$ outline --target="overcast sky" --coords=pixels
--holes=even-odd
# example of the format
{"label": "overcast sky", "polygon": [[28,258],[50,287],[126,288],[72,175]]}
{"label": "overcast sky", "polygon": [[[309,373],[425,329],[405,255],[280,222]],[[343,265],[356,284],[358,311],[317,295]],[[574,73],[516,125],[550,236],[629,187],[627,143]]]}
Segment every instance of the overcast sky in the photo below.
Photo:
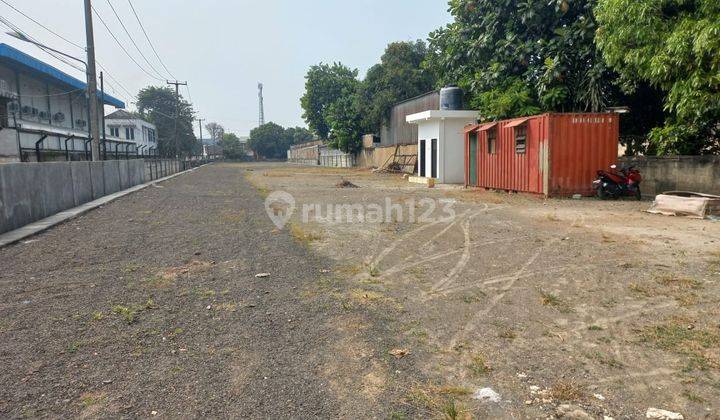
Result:
{"label": "overcast sky", "polygon": [[[257,125],[257,82],[264,83],[265,119],[286,126],[305,126],[298,101],[304,90],[304,76],[309,66],[321,62],[338,61],[364,72],[378,60],[388,42],[403,40],[426,39],[429,32],[450,22],[446,0],[205,0],[201,1],[131,0],[162,60],[176,78],[189,81],[190,97],[201,117],[224,125],[230,131],[244,136]],[[134,100],[111,79],[115,78],[133,94],[146,85],[161,84],[170,77],[154,56],[132,12],[128,0],[93,0],[94,7],[133,58],[150,74],[155,73],[131,43],[109,5],[110,1],[145,57],[160,74],[154,79],[140,69],[118,46],[98,18],[94,19],[97,59],[109,72],[107,91],[130,105]],[[85,45],[83,0],[0,0],[0,14],[40,41],[69,54],[82,57],[83,51],[48,32],[10,8],[5,1],[74,43]],[[84,80],[82,73],[50,57],[35,47],[9,37],[4,26],[0,41],[14,46]],[[182,89],[182,94],[187,98],[189,91]]]}

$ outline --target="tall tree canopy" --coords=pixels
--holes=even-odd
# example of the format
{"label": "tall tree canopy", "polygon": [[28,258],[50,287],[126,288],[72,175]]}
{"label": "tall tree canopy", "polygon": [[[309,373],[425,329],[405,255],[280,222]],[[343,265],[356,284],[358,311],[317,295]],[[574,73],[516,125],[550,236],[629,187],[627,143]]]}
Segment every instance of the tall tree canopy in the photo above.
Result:
{"label": "tall tree canopy", "polygon": [[175,122],[176,104],[179,110],[177,126],[178,142],[180,154],[198,154],[200,146],[193,131],[194,112],[192,106],[180,96],[177,102],[174,90],[168,87],[158,87],[150,86],[139,91],[137,104],[138,112],[147,120],[153,123],[157,127],[159,153],[164,156],[172,156],[176,155],[175,142]]}
{"label": "tall tree canopy", "polygon": [[720,151],[718,127],[720,123],[720,20],[720,2],[713,0],[599,0],[596,12],[600,26],[597,32],[597,42],[610,66],[620,74],[626,91],[634,91],[639,81],[646,81],[666,92],[664,104],[671,117],[664,127],[653,130],[650,139],[655,152],[662,154],[694,154]]}
{"label": "tall tree canopy", "polygon": [[483,116],[492,119],[532,114],[541,111],[600,111],[607,105],[612,93],[611,77],[594,43],[596,25],[593,13],[594,0],[452,0],[448,3],[455,22],[430,34],[430,53],[427,63],[428,68],[434,71],[441,83],[457,83],[469,93],[470,105],[480,110]]}
{"label": "tall tree canopy", "polygon": [[223,156],[227,159],[237,160],[242,159],[247,159],[244,148],[243,144],[240,143],[240,139],[236,134],[232,133],[224,133],[221,140],[217,143],[222,147],[223,151]]}
{"label": "tall tree canopy", "polygon": [[216,144],[224,138],[225,128],[220,124],[216,122],[208,122],[205,126],[210,136],[210,144]]}
{"label": "tall tree canopy", "polygon": [[362,114],[359,105],[357,91],[346,90],[343,95],[330,105],[326,113],[329,126],[331,130],[328,143],[329,146],[346,152],[356,152],[362,147]]}
{"label": "tall tree canopy", "polygon": [[276,159],[284,159],[287,155],[287,151],[291,145],[311,141],[314,137],[311,132],[304,128],[296,127],[286,129],[275,123],[269,122],[252,130],[247,145],[252,150],[261,158]]}
{"label": "tall tree canopy", "polygon": [[414,42],[396,42],[389,44],[381,58],[381,62],[370,68],[360,87],[359,96],[359,106],[362,113],[364,131],[371,133],[378,133],[382,125],[388,122],[392,107],[399,102],[427,92],[434,88],[436,81],[433,73],[423,68],[422,64],[426,58],[428,51],[426,44],[419,40]]}
{"label": "tall tree canopy", "polygon": [[327,118],[327,111],[335,101],[350,92],[356,92],[358,83],[356,69],[351,69],[340,63],[335,63],[331,65],[321,63],[310,68],[306,76],[305,93],[301,99],[301,106],[304,112],[303,117],[308,124],[309,128],[321,138],[327,139],[330,131],[330,127]]}

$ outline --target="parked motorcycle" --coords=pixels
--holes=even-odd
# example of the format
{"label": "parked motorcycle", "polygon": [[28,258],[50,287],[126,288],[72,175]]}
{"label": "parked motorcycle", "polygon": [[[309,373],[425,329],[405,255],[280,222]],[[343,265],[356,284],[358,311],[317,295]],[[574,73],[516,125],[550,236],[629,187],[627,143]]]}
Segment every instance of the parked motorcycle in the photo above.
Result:
{"label": "parked motorcycle", "polygon": [[638,170],[631,166],[621,168],[618,172],[617,165],[611,165],[611,171],[598,170],[597,173],[598,178],[592,184],[594,190],[597,190],[597,197],[604,200],[610,198],[617,199],[624,196],[633,196],[638,200],[642,199],[640,185],[642,177]]}

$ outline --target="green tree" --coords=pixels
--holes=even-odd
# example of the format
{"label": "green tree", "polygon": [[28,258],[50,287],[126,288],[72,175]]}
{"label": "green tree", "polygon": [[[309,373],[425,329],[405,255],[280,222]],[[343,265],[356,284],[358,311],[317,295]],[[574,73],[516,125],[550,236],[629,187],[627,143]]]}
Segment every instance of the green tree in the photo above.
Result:
{"label": "green tree", "polygon": [[286,130],[286,138],[289,143],[288,145],[304,143],[312,141],[316,138],[311,131],[303,127],[288,127]]}
{"label": "green tree", "polygon": [[639,81],[646,81],[667,93],[664,102],[665,110],[671,115],[665,126],[657,128],[650,133],[651,151],[660,154],[689,154],[720,152],[720,135],[717,130],[720,119],[720,60],[717,55],[720,50],[720,3],[716,0],[599,0],[595,12],[600,26],[597,32],[597,42],[608,64],[620,74],[623,87],[628,91],[635,91]]}
{"label": "green tree", "polygon": [[469,93],[470,104],[481,109],[492,110],[493,117],[500,118],[516,116],[542,111],[601,111],[613,98],[612,78],[595,46],[594,39],[596,26],[592,8],[595,0],[451,0],[449,9],[455,21],[430,34],[430,53],[426,62],[427,68],[434,72],[441,84],[457,83]]}
{"label": "green tree", "polygon": [[210,122],[205,125],[205,127],[208,132],[210,136],[210,140],[208,144],[216,144],[224,138],[225,132],[225,128],[220,124],[216,122]]}
{"label": "green tree", "polygon": [[177,128],[179,154],[198,154],[200,147],[193,131],[194,112],[192,106],[180,96],[178,103],[173,89],[166,87],[149,86],[141,90],[138,95],[137,108],[143,119],[155,124],[157,131],[159,153],[164,156],[175,156],[176,152],[175,146],[176,104],[178,109]]}
{"label": "green tree", "polygon": [[321,63],[310,68],[306,76],[305,92],[301,100],[301,106],[303,110],[303,117],[308,124],[309,128],[322,139],[327,139],[330,129],[327,119],[327,109],[342,96],[344,91],[354,91],[358,83],[357,76],[358,72],[339,63],[335,63],[331,65]]}
{"label": "green tree", "polygon": [[252,130],[247,144],[260,158],[279,159],[286,157],[286,151],[289,146],[287,141],[286,130],[281,126],[273,122],[269,122]]}
{"label": "green tree", "polygon": [[223,149],[223,154],[226,159],[236,160],[243,159],[247,158],[244,147],[237,135],[233,133],[224,133],[221,140],[220,139],[219,144]]}
{"label": "green tree", "polygon": [[328,142],[328,146],[347,152],[357,152],[362,146],[362,117],[359,109],[357,92],[346,90],[341,97],[332,104],[327,111],[327,119],[330,129],[330,138]]}
{"label": "green tree", "polygon": [[378,133],[382,125],[388,123],[392,107],[400,101],[420,95],[434,89],[436,81],[434,75],[421,66],[426,58],[428,51],[426,44],[419,40],[414,42],[396,42],[389,44],[381,58],[381,62],[370,68],[360,87],[359,96],[359,106],[363,116],[363,129],[367,132]]}

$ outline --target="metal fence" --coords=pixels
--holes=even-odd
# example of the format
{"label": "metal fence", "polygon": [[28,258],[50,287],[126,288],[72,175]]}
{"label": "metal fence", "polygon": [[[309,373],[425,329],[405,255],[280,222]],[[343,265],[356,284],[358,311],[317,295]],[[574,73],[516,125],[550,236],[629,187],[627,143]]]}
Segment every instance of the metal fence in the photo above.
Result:
{"label": "metal fence", "polygon": [[319,156],[319,166],[329,167],[348,168],[355,166],[356,162],[356,157],[352,154],[344,154],[340,155],[335,155]]}

